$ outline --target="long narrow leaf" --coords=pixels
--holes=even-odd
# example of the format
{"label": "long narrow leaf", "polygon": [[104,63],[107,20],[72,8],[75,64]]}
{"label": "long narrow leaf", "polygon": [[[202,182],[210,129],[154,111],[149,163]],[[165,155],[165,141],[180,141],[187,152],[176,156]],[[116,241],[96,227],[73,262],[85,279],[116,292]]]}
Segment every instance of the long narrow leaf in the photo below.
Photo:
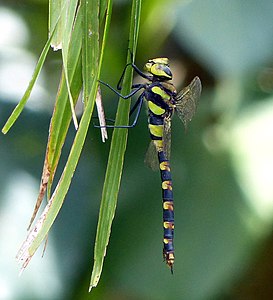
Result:
{"label": "long narrow leaf", "polygon": [[[68,96],[67,88],[64,76],[64,73],[62,73],[60,84],[52,117],[49,131],[49,135],[41,180],[39,193],[29,227],[30,227],[35,217],[44,197],[47,187],[48,189],[48,200],[50,197],[50,190],[61,153],[71,119],[71,111]],[[70,85],[71,92],[73,96],[74,102],[78,97],[82,86],[81,73],[81,37],[81,22],[82,24],[81,14],[79,14],[76,19],[74,30],[72,34],[68,57]]]}
{"label": "long narrow leaf", "polygon": [[16,258],[22,262],[22,270],[25,269],[37,249],[45,238],[54,221],[55,220],[62,205],[65,197],[67,193],[75,170],[81,153],[88,129],[96,95],[97,83],[93,85],[90,95],[90,100],[93,99],[93,101],[89,101],[82,117],[80,124],[65,167],[59,182],[51,198],[45,208],[43,212],[31,231],[29,233],[26,239],[19,250]]}
{"label": "long narrow leaf", "polygon": [[76,167],[81,153],[88,129],[96,97],[98,85],[98,79],[101,67],[101,57],[99,66],[96,71],[94,78],[94,83],[90,92],[89,99],[82,117],[79,128],[77,132],[66,164],[61,177],[53,194],[43,212],[24,242],[18,253],[17,257],[22,263],[22,270],[26,268],[27,265],[41,243],[45,238],[55,219],[63,203],[65,197],[67,193]]}
{"label": "long narrow leaf", "polygon": [[[94,253],[94,264],[90,283],[89,292],[94,287],[96,287],[100,278],[107,246],[109,242],[111,227],[115,212],[117,202],[117,198],[120,185],[127,139],[127,129],[115,129],[113,134],[107,168],[103,190],[96,239]],[[129,39],[129,49],[135,53],[138,33],[141,7],[141,0],[134,0],[132,5],[131,20]],[[130,106],[130,101],[121,99],[119,105],[116,120],[116,124],[128,124],[128,118]],[[122,93],[126,94],[130,92],[132,81],[132,69],[126,72]],[[131,54],[128,52],[127,62],[131,62]]]}
{"label": "long narrow leaf", "polygon": [[62,44],[62,46],[63,68],[67,86],[70,103],[73,121],[76,129],[77,131],[78,126],[78,122],[76,116],[74,108],[74,101],[70,90],[68,72],[68,52],[72,33],[75,19],[76,19],[76,15],[78,6],[78,0],[69,0],[71,1],[67,1],[65,13],[65,17]]}
{"label": "long narrow leaf", "polygon": [[94,1],[87,1],[82,1],[83,9],[83,49],[82,53],[83,57],[83,81],[84,85],[83,92],[83,99],[85,107],[88,100],[88,98],[94,79],[94,74],[96,69],[98,65],[99,47],[99,5],[100,1],[92,0]]}
{"label": "long narrow leaf", "polygon": [[103,22],[105,18],[105,13],[108,8],[109,1],[107,0],[101,0],[100,3],[99,18],[100,25],[102,25]]}
{"label": "long narrow leaf", "polygon": [[[54,110],[50,125],[48,147],[49,154],[48,155],[49,166],[51,171],[48,187],[48,199],[50,195],[51,186],[59,160],[61,154],[61,150],[63,146],[71,120],[71,112],[69,98],[64,73],[63,72]],[[82,13],[79,11],[76,17],[75,23],[70,42],[67,65],[70,88],[74,103],[75,104],[79,96],[82,85],[82,80],[81,71],[82,65],[81,61],[82,35]]]}
{"label": "long narrow leaf", "polygon": [[57,23],[56,23],[51,35],[49,37],[43,49],[36,66],[31,79],[27,88],[22,98],[15,108],[10,116],[2,129],[2,133],[6,134],[15,122],[21,113],[31,94],[34,85],[39,75],[42,68],[48,52],[50,48],[50,43],[56,29]]}
{"label": "long narrow leaf", "polygon": [[64,22],[65,18],[62,15],[62,13],[64,6],[63,2],[66,0],[49,0],[49,23],[48,21],[49,29],[49,34],[51,35],[55,24],[57,19],[60,18],[59,22],[58,22],[56,30],[53,35],[52,42],[51,40],[51,45],[55,51],[62,48],[62,41]]}

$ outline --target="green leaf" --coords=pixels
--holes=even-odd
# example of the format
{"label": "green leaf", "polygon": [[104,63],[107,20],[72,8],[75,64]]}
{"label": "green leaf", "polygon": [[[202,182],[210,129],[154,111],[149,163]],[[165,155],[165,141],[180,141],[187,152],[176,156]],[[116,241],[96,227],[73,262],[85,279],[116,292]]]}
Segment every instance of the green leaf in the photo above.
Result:
{"label": "green leaf", "polygon": [[31,94],[34,85],[39,75],[42,68],[48,52],[49,50],[51,41],[53,36],[56,29],[57,23],[55,23],[55,26],[44,47],[38,61],[28,86],[22,98],[15,108],[10,116],[2,129],[2,134],[6,134],[15,122],[20,115]]}
{"label": "green leaf", "polygon": [[[63,146],[71,120],[71,111],[68,97],[69,97],[64,73],[63,71],[59,90],[57,96],[56,103],[51,122],[50,129],[50,133],[48,145],[49,158],[51,173],[49,185],[51,186],[61,153],[61,150]],[[67,65],[69,82],[70,89],[74,103],[75,104],[79,96],[82,85],[82,78],[81,74],[82,64],[81,54],[82,44],[82,15],[80,10],[76,17],[73,31],[72,32],[69,48]],[[50,188],[49,186],[48,195],[49,195]]]}
{"label": "green leaf", "polygon": [[55,220],[62,205],[65,197],[67,193],[75,170],[79,159],[86,136],[88,130],[97,90],[97,83],[93,85],[90,95],[90,100],[93,99],[93,101],[88,101],[86,108],[83,115],[76,135],[64,170],[55,190],[53,194],[40,217],[27,237],[20,249],[16,258],[22,262],[22,270],[25,269],[37,249],[45,238],[54,221]]}
{"label": "green leaf", "polygon": [[[111,227],[115,212],[120,184],[126,147],[128,129],[115,129],[113,135],[103,189],[97,232],[94,253],[94,264],[90,283],[89,292],[94,287],[96,287],[100,278],[102,270],[104,258],[106,253],[106,249],[108,244],[111,231]],[[134,0],[132,6],[130,31],[129,36],[129,47],[134,55],[136,48],[139,26],[141,6],[141,0]],[[120,99],[118,110],[116,117],[116,124],[128,124],[130,104],[129,100]],[[123,94],[128,94],[131,89],[133,71],[131,69],[126,72],[124,79],[124,83],[122,91]],[[127,63],[131,62],[131,53],[128,51]]]}
{"label": "green leaf", "polygon": [[[62,48],[62,39],[63,35],[64,19],[65,18],[61,17],[64,9],[64,3],[63,5],[64,0],[49,0],[49,32],[50,36],[52,33],[53,37],[51,43],[51,45],[55,51]],[[56,24],[56,20],[59,19],[60,18],[60,19],[57,25],[56,31],[53,33],[54,24]]]}
{"label": "green leaf", "polygon": [[102,24],[105,18],[105,13],[107,10],[108,5],[109,1],[107,0],[101,0],[100,3],[99,19],[100,26]]}
{"label": "green leaf", "polygon": [[76,16],[78,4],[78,0],[72,0],[66,2],[64,12],[62,15],[62,19],[66,21],[64,21],[64,26],[62,40],[62,47],[63,67],[64,73],[68,91],[69,98],[74,125],[76,130],[78,129],[78,123],[75,112],[74,107],[74,101],[70,90],[68,72],[68,52],[74,23]]}
{"label": "green leaf", "polygon": [[[40,217],[33,227],[19,251],[17,257],[22,263],[22,270],[24,270],[28,264],[35,252],[47,235],[49,230],[57,216],[66,196],[81,153],[88,129],[96,97],[98,85],[98,79],[102,63],[103,51],[101,51],[101,54],[98,68],[94,67],[95,72],[94,75],[93,83],[83,115],[77,132],[66,164],[60,179],[52,195]],[[82,6],[80,6],[78,13],[82,14]],[[98,58],[94,58],[94,61],[98,61]],[[105,45],[105,41],[101,44]],[[98,55],[97,51],[95,55]]]}
{"label": "green leaf", "polygon": [[99,47],[99,1],[82,1],[83,9],[83,49],[82,53],[83,59],[83,83],[84,81],[83,97],[85,106],[88,101],[88,97],[93,83],[94,81],[94,77],[95,71],[98,65]]}
{"label": "green leaf", "polygon": [[[50,192],[56,169],[60,158],[61,152],[71,120],[71,112],[64,72],[62,72],[59,88],[49,130],[49,135],[41,180],[39,193],[29,227],[30,227],[35,217],[44,197],[47,188],[48,200],[50,197]],[[81,64],[81,51],[82,21],[81,14],[78,14],[76,18],[74,29],[72,33],[71,41],[68,56],[68,73],[70,80],[70,87],[74,102],[78,99],[80,91],[82,87]]]}

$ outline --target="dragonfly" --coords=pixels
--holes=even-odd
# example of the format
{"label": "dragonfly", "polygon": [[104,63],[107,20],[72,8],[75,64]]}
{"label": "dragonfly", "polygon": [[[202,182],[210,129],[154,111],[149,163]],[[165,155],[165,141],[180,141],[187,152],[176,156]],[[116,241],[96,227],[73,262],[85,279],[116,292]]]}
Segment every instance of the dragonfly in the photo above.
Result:
{"label": "dragonfly", "polygon": [[[154,170],[160,169],[161,178],[163,217],[163,259],[169,267],[172,274],[175,259],[174,252],[174,205],[173,188],[170,163],[171,135],[171,121],[174,114],[176,113],[186,129],[196,111],[202,88],[201,82],[198,76],[194,77],[190,84],[178,92],[171,81],[173,77],[169,64],[169,59],[165,57],[150,59],[144,66],[144,72],[139,69],[134,63],[128,63],[125,67],[117,86],[117,90],[105,82],[99,81],[123,99],[128,99],[141,90],[143,90],[130,111],[130,116],[136,111],[135,117],[131,125],[106,125],[106,127],[119,128],[133,128],[137,123],[143,103],[146,102],[148,107],[148,127],[151,140],[145,159],[146,164]],[[148,82],[137,84],[133,84],[131,92],[127,95],[122,95],[120,92],[124,75],[128,66],[130,66],[142,77]]]}

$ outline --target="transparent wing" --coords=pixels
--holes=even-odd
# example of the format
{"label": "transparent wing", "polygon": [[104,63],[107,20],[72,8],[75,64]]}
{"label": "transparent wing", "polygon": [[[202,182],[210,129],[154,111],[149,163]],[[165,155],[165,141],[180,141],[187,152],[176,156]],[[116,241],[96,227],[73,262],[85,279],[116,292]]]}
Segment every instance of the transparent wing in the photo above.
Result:
{"label": "transparent wing", "polygon": [[197,104],[200,96],[202,87],[200,79],[196,76],[187,87],[186,87],[180,92],[179,92],[175,98],[176,106],[176,110],[179,117],[183,123],[186,129],[189,121],[191,121],[191,120],[194,115],[196,111]]}
{"label": "transparent wing", "polygon": [[164,120],[163,135],[163,151],[165,152],[167,159],[170,159],[171,147],[171,115],[170,117],[166,117]]}
{"label": "transparent wing", "polygon": [[159,169],[158,160],[157,151],[153,141],[151,141],[149,145],[148,149],[146,153],[145,159],[144,161],[146,165],[154,171],[157,171]]}
{"label": "transparent wing", "polygon": [[[162,137],[163,143],[163,150],[166,154],[166,155],[169,160],[170,155],[171,145],[171,117],[167,117],[164,119],[163,128],[163,139]],[[153,170],[156,171],[159,169],[158,160],[158,154],[157,156],[158,151],[153,141],[151,141],[145,156],[145,164]]]}

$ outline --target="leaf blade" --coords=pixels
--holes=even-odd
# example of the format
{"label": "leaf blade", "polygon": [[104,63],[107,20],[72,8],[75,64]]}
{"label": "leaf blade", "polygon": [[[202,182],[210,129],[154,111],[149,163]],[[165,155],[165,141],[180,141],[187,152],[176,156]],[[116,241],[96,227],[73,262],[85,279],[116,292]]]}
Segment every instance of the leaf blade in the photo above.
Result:
{"label": "leaf blade", "polygon": [[20,115],[28,100],[30,96],[33,89],[34,85],[37,80],[42,68],[46,58],[48,52],[50,48],[50,44],[53,36],[56,29],[57,24],[56,22],[54,30],[48,39],[42,51],[35,68],[31,79],[25,92],[23,96],[15,108],[6,122],[2,129],[2,133],[5,134],[7,133],[16,121]]}
{"label": "leaf blade", "polygon": [[24,270],[28,264],[35,252],[47,235],[61,208],[71,183],[72,178],[76,168],[82,150],[89,126],[96,97],[98,85],[98,78],[100,73],[102,57],[100,63],[96,71],[94,78],[94,83],[91,89],[88,102],[82,116],[81,121],[72,146],[65,166],[60,179],[49,201],[38,220],[30,231],[27,237],[20,248],[17,255],[17,259],[21,261],[22,265],[22,270]]}
{"label": "leaf blade", "polygon": [[[119,190],[126,147],[128,130],[126,129],[114,129],[105,178],[103,190],[96,237],[94,252],[94,264],[90,282],[89,291],[98,284],[101,275],[105,254],[106,256],[106,249],[109,242],[111,227],[115,212],[117,202],[118,190]],[[139,23],[141,7],[141,0],[134,0],[132,6],[130,31],[129,36],[129,49],[132,49],[133,54],[135,53],[139,28]],[[130,101],[122,99],[119,103],[116,119],[116,124],[128,124],[130,104]],[[132,77],[133,71],[129,69],[124,78],[124,88],[122,89],[122,93],[128,94],[131,89]],[[128,53],[127,62],[131,62],[131,53]]]}
{"label": "leaf blade", "polygon": [[[29,229],[36,216],[45,194],[47,188],[48,200],[50,196],[51,187],[61,154],[62,150],[71,120],[71,114],[70,105],[68,99],[68,94],[63,71],[62,73],[53,113],[51,118],[48,141],[47,145],[39,191],[35,206],[28,229]],[[70,47],[68,55],[68,67],[71,91],[74,101],[78,98],[82,86],[81,71],[81,37],[79,40],[78,36],[81,36],[81,15],[79,14],[76,19],[74,30],[72,34]]]}

